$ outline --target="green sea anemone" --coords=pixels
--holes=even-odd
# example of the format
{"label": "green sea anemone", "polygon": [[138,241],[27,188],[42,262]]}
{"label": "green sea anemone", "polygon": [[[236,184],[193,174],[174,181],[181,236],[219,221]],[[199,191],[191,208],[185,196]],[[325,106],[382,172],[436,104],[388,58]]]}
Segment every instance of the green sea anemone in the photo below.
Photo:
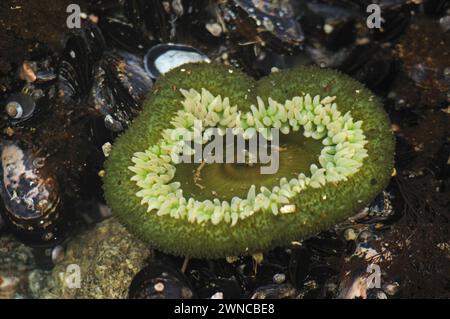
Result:
{"label": "green sea anemone", "polygon": [[[394,141],[389,128],[389,120],[378,99],[358,82],[336,71],[307,67],[273,73],[257,82],[234,68],[212,64],[188,64],[171,71],[157,81],[141,112],[128,131],[118,138],[107,161],[104,181],[105,197],[113,212],[130,231],[163,251],[177,255],[211,258],[258,252],[310,236],[351,216],[370,202],[388,183],[393,167]],[[262,165],[249,163],[179,162],[179,156],[186,142],[186,133],[180,138],[179,132],[194,132],[187,137],[189,141],[195,140],[195,123],[201,122],[200,144],[208,142],[207,128],[216,128],[224,135],[227,128],[247,139],[262,131],[265,140],[272,140],[271,129],[279,129],[281,135],[279,149],[279,170],[271,174],[261,174]],[[196,156],[193,147],[188,154]]]}

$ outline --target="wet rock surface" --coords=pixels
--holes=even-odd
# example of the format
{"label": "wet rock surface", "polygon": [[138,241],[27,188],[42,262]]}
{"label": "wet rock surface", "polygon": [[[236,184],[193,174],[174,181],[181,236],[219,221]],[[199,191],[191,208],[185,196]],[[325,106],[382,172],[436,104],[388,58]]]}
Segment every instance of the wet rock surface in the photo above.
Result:
{"label": "wet rock surface", "polygon": [[7,235],[8,236],[0,237],[0,270],[4,272],[8,272],[11,274],[15,274],[32,269],[35,265],[33,256],[31,248],[28,247],[18,242],[11,236]]}
{"label": "wet rock surface", "polygon": [[32,251],[30,248],[18,242],[11,236],[7,235],[0,237],[0,299],[5,298],[22,298],[28,296],[28,279],[27,277],[29,272],[36,267]]}
{"label": "wet rock surface", "polygon": [[448,32],[443,32],[438,22],[431,19],[423,18],[419,18],[414,20],[396,45],[394,54],[401,63],[406,79],[401,77],[400,92],[415,87],[421,90],[415,94],[403,92],[408,97],[404,102],[410,105],[414,103],[426,108],[439,108],[445,105],[445,101],[448,101],[448,95],[450,91],[450,54],[448,48],[450,45],[450,38]]}
{"label": "wet rock surface", "polygon": [[[134,275],[143,267],[145,261],[151,254],[149,247],[130,235],[115,219],[111,218],[72,239],[68,244],[63,262],[56,265],[52,272],[51,284],[54,287],[45,287],[44,294],[37,297],[76,298],[126,298],[128,294],[128,288]],[[80,279],[79,288],[72,288],[77,286],[76,278],[71,279],[70,274],[74,274],[70,269],[79,269]],[[36,279],[35,283],[38,284],[40,274],[35,273]]]}
{"label": "wet rock surface", "polygon": [[[5,0],[0,3],[0,28],[2,31],[0,35],[0,49],[2,53],[0,60],[0,74],[10,71],[12,67],[20,62],[35,45],[36,41],[44,43],[55,48],[61,48],[61,40],[66,29],[66,16],[59,14],[66,11],[66,7],[73,1],[67,0],[59,0],[53,1],[51,7],[38,2],[23,0]],[[2,57],[7,55],[8,59]]]}

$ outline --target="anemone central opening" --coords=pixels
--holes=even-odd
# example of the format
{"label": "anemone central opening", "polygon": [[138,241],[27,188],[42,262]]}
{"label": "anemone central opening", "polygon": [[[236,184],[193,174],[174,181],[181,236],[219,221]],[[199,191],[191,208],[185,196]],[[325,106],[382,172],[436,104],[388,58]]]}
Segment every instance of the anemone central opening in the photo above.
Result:
{"label": "anemone central opening", "polygon": [[[180,182],[185,196],[187,198],[191,197],[197,200],[203,200],[216,198],[229,201],[235,196],[245,198],[251,185],[255,185],[259,191],[259,187],[264,186],[270,189],[276,185],[279,185],[280,178],[285,177],[289,180],[297,177],[301,173],[309,174],[311,164],[318,164],[318,159],[323,146],[320,140],[304,137],[302,130],[285,135],[280,133],[279,150],[279,157],[278,170],[272,174],[261,174],[261,167],[271,165],[270,161],[268,164],[258,163],[251,164],[247,163],[182,163],[176,165],[176,172],[173,180]],[[272,161],[276,159],[273,156]]]}

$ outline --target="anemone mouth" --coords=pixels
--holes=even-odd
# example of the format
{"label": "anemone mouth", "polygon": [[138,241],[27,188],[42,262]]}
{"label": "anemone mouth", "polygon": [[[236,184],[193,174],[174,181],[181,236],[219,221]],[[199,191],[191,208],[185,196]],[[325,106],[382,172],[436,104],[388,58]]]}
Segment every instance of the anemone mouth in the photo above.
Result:
{"label": "anemone mouth", "polygon": [[279,145],[276,151],[278,152],[278,169],[272,174],[261,174],[261,169],[269,164],[262,163],[259,159],[255,162],[238,163],[236,154],[238,150],[234,145],[233,155],[236,160],[231,163],[208,163],[204,162],[200,163],[181,163],[176,165],[176,171],[173,180],[181,183],[185,196],[193,198],[197,200],[206,200],[214,197],[223,200],[231,201],[233,197],[245,198],[248,194],[249,189],[253,184],[258,190],[262,187],[266,187],[270,189],[280,184],[280,179],[284,177],[289,178],[293,178],[302,173],[308,172],[312,164],[319,165],[318,157],[323,146],[320,141],[304,137],[303,129],[286,135],[282,134],[279,139]]}
{"label": "anemone mouth", "polygon": [[[256,105],[251,105],[248,112],[241,112],[236,105],[231,106],[228,97],[215,96],[205,89],[200,92],[193,89],[187,90],[181,89],[183,109],[179,110],[172,119],[170,128],[163,130],[160,140],[143,151],[134,153],[131,161],[135,164],[128,168],[135,174],[131,179],[140,189],[135,195],[141,199],[141,205],[146,205],[148,213],[155,212],[159,216],[167,215],[175,219],[183,219],[191,223],[203,224],[209,222],[215,225],[225,223],[232,226],[256,213],[289,214],[299,212],[292,200],[305,189],[323,187],[328,183],[339,183],[359,171],[367,154],[365,147],[367,140],[361,128],[362,121],[355,122],[350,112],[343,114],[339,111],[334,97],[327,96],[322,98],[318,95],[301,94],[281,103],[270,98],[266,103],[258,96]],[[231,129],[236,136],[240,134],[246,139],[251,139],[256,133],[261,133],[266,140],[273,141],[273,129],[280,131],[282,136],[281,149],[285,143],[285,151],[279,153],[279,170],[264,177],[259,173],[260,165],[204,163],[188,164],[179,162],[182,152],[194,157],[196,153],[195,147],[185,149],[186,141],[196,141],[196,131],[200,139],[198,144],[206,143],[209,139],[208,128],[217,128],[223,135],[226,129]],[[201,123],[201,128],[195,128],[196,121]]]}

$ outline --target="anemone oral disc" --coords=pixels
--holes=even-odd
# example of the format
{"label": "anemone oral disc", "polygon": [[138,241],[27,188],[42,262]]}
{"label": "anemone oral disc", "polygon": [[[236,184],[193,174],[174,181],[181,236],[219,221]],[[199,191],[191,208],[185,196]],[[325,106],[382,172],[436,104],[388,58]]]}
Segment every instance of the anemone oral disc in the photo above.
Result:
{"label": "anemone oral disc", "polygon": [[[201,91],[180,89],[180,93],[184,96],[183,109],[179,110],[171,121],[172,127],[164,130],[158,143],[141,152],[136,152],[131,160],[134,165],[128,168],[136,174],[131,178],[140,189],[136,194],[141,199],[141,205],[147,205],[149,211],[155,211],[158,216],[166,215],[178,219],[184,219],[191,223],[203,224],[209,222],[215,225],[219,223],[227,223],[233,226],[242,220],[262,211],[278,215],[280,211],[284,213],[294,213],[298,211],[290,201],[306,188],[320,188],[329,183],[337,183],[344,181],[362,167],[367,151],[364,147],[367,141],[361,129],[362,121],[355,122],[350,113],[342,114],[339,110],[334,97],[325,97],[306,95],[294,97],[281,103],[269,98],[267,102],[258,97],[258,108],[253,104],[245,114],[236,113],[237,106],[229,106],[226,97],[216,96],[203,87]],[[230,206],[225,205],[223,200],[216,198],[202,200],[186,197],[179,182],[173,181],[176,171],[176,159],[171,155],[180,153],[180,130],[194,130],[194,120],[201,122],[202,134],[207,128],[214,127],[221,129],[234,129],[235,134],[248,131],[252,128],[259,130],[285,127],[281,132],[285,135],[302,126],[305,137],[321,141],[323,145],[318,161],[319,165],[311,164],[309,171],[287,181],[288,176],[280,179],[280,184],[273,187],[268,191],[256,190],[252,184],[246,197],[234,197]],[[190,151],[195,155],[195,150]]]}

